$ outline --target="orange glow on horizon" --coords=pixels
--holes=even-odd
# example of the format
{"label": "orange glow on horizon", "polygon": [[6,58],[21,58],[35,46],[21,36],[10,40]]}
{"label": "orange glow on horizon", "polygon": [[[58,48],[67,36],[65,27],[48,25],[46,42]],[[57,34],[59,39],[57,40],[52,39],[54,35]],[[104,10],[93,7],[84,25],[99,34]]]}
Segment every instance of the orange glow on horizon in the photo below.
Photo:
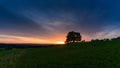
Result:
{"label": "orange glow on horizon", "polygon": [[55,44],[66,44],[62,41],[59,41]]}
{"label": "orange glow on horizon", "polygon": [[[66,44],[64,43],[66,36],[66,34],[62,33],[64,34],[62,34],[51,36],[47,35],[49,36],[36,37],[32,37],[18,36],[10,35],[0,34],[0,43],[10,43],[21,44],[25,44],[23,43],[28,44],[26,43],[33,44]],[[86,36],[82,36],[85,37],[82,39],[89,40],[90,38]]]}
{"label": "orange glow on horizon", "polygon": [[16,43],[14,44],[19,43],[17,44],[22,43],[26,43],[39,44],[55,44],[55,42],[47,40],[39,39],[39,38],[25,37],[20,36],[6,35],[0,35],[1,39],[0,37],[0,43]]}

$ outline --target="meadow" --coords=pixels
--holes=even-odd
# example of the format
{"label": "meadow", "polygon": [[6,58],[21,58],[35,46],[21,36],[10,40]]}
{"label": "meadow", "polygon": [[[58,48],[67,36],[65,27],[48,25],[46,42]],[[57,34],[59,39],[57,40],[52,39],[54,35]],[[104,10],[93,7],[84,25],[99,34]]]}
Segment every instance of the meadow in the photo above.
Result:
{"label": "meadow", "polygon": [[17,58],[17,56],[19,53],[20,49],[19,49],[5,50],[4,48],[0,48],[0,68],[8,68],[14,63]]}
{"label": "meadow", "polygon": [[[11,54],[11,52],[17,52],[16,54],[20,55],[18,56],[17,56],[16,60],[6,68],[120,68],[120,42],[118,41],[101,41],[103,42],[100,41],[96,42],[89,42],[77,43],[67,44],[59,46],[51,47],[34,48],[17,49],[15,49],[8,51],[3,52],[4,54],[7,53],[5,56],[7,56],[9,51],[9,54]],[[4,58],[3,57],[1,58],[0,56],[0,60]],[[3,62],[4,61],[0,61],[1,62]],[[0,53],[1,55],[1,51]],[[3,54],[2,56],[4,56]]]}

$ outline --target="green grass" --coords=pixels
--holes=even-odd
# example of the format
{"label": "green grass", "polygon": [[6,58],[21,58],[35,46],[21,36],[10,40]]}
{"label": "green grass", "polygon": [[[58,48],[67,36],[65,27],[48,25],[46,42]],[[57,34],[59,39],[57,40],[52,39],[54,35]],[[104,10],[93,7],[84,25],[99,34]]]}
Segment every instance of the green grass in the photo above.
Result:
{"label": "green grass", "polygon": [[108,42],[110,41],[103,42],[99,41],[97,42],[79,43],[68,44],[61,46],[52,47],[36,48],[17,49],[8,50],[0,49],[0,68],[120,68],[120,42],[118,41],[114,41]]}
{"label": "green grass", "polygon": [[40,48],[33,48],[25,49],[24,54],[19,58],[18,58],[16,62],[13,66],[13,68],[120,68],[120,42],[96,42],[92,43],[81,43],[67,44],[63,46],[52,47]]}
{"label": "green grass", "polygon": [[9,68],[9,65],[10,67],[13,63],[14,64],[16,58],[15,54],[16,54],[21,50],[18,49],[6,50],[2,48],[0,48],[0,68]]}

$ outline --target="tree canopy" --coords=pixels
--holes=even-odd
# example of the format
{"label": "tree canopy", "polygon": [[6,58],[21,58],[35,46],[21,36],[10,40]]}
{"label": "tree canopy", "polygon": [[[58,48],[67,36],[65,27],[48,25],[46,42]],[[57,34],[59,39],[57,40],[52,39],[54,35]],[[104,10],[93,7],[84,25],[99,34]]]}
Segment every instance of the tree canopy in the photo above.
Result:
{"label": "tree canopy", "polygon": [[81,36],[79,32],[76,32],[72,31],[68,33],[66,39],[65,43],[69,43],[80,42],[81,40]]}

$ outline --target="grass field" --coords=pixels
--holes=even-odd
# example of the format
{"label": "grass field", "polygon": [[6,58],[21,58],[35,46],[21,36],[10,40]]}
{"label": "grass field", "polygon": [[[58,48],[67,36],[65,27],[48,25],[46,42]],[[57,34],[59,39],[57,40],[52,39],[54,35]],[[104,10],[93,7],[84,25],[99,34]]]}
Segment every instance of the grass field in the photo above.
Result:
{"label": "grass field", "polygon": [[8,50],[0,49],[0,68],[120,68],[120,42],[118,41],[114,41],[104,42],[99,41],[97,42],[88,42],[79,43],[67,44],[60,46],[51,47],[33,48],[16,49]]}
{"label": "grass field", "polygon": [[21,57],[17,59],[15,64],[11,66],[13,67],[11,68],[120,68],[120,42],[108,42],[100,43],[102,42],[99,42],[95,43],[81,43],[67,44],[63,46],[52,47],[38,48],[32,48],[24,49],[24,52]]}
{"label": "grass field", "polygon": [[2,48],[0,50],[0,68],[9,68],[13,63],[14,65],[16,58],[17,60],[17,54],[18,54],[20,50],[18,49],[6,50]]}

